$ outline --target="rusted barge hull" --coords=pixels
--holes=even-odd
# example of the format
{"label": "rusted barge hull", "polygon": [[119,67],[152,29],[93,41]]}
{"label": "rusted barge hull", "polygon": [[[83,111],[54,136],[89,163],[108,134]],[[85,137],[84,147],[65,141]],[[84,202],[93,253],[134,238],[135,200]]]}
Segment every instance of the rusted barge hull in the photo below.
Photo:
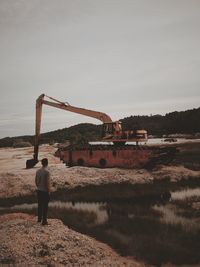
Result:
{"label": "rusted barge hull", "polygon": [[170,161],[173,157],[173,155],[176,149],[171,147],[154,147],[131,145],[127,145],[120,147],[116,147],[112,145],[104,145],[106,146],[98,145],[88,145],[79,147],[69,146],[58,149],[55,154],[58,157],[68,166],[82,166],[102,168],[109,168],[116,167],[130,169],[137,168],[150,167],[157,163],[162,163],[165,161]]}

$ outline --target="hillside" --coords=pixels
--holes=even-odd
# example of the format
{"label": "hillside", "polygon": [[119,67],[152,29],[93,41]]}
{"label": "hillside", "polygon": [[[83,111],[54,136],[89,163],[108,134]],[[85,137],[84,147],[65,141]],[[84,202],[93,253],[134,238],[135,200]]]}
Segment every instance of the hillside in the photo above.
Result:
{"label": "hillside", "polygon": [[[164,134],[173,134],[177,133],[182,134],[192,134],[200,132],[200,108],[185,111],[177,112],[177,111],[169,113],[163,116],[162,115],[144,116],[132,116],[121,119],[122,123],[123,130],[146,129],[149,135],[156,135],[161,136]],[[97,125],[86,123],[75,125],[68,128],[61,129],[41,134],[41,143],[66,142],[64,141],[68,140],[75,143],[83,143],[89,141],[97,140],[101,138],[101,125]],[[13,146],[17,142],[21,141],[30,142],[32,145],[34,141],[34,136],[20,136],[16,137],[7,137],[0,139],[0,147],[9,147]]]}
{"label": "hillside", "polygon": [[121,120],[123,125],[124,125],[124,129],[139,129],[143,128],[147,130],[149,134],[156,135],[171,134],[180,133],[189,134],[193,134],[199,132],[200,132],[200,108],[196,108],[198,109],[194,109],[185,111],[177,112],[177,111],[169,113],[168,113],[164,116],[160,115],[146,116],[132,116],[125,118]]}

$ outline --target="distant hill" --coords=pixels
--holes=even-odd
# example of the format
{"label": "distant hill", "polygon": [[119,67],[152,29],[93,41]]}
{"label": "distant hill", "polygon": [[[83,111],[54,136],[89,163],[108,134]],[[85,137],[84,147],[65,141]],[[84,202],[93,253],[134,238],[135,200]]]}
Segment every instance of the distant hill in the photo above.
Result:
{"label": "distant hill", "polygon": [[[40,137],[40,143],[42,144],[49,143],[53,143],[57,142],[62,143],[68,140],[75,143],[80,142],[78,143],[89,141],[93,141],[99,139],[101,136],[101,125],[96,125],[88,123],[82,123],[66,128],[60,129],[53,131],[45,133],[42,133]],[[26,135],[27,136],[7,137],[0,139],[0,147],[12,147],[15,143],[23,141],[25,142],[29,142],[34,145],[34,136],[30,136]]]}
{"label": "distant hill", "polygon": [[[200,132],[200,108],[190,110],[178,112],[177,111],[169,113],[163,116],[162,115],[144,116],[132,116],[121,119],[122,123],[123,130],[147,129],[148,134],[161,136],[164,134],[173,134],[177,133],[188,134],[192,134]],[[65,142],[67,139],[75,143],[83,143],[87,141],[92,141],[97,140],[101,138],[101,125],[97,125],[86,123],[82,123],[71,127],[45,133],[41,134],[41,138],[40,143],[44,143]],[[0,147],[12,147],[14,143],[20,141],[34,143],[34,136],[19,136],[17,137],[8,137],[0,139]]]}
{"label": "distant hill", "polygon": [[147,130],[148,134],[156,135],[171,134],[179,133],[188,134],[193,134],[199,132],[200,132],[200,108],[196,108],[198,109],[194,109],[185,111],[177,112],[177,111],[169,113],[163,116],[162,115],[144,116],[132,116],[125,118],[121,120],[124,127],[124,129],[140,129],[142,128]]}

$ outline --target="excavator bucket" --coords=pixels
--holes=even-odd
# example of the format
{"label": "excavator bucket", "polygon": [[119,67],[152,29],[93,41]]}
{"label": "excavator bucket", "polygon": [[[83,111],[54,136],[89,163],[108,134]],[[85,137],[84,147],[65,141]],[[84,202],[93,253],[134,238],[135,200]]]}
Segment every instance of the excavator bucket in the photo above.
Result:
{"label": "excavator bucket", "polygon": [[26,161],[26,169],[29,169],[34,167],[38,162],[39,161],[34,159],[30,159]]}

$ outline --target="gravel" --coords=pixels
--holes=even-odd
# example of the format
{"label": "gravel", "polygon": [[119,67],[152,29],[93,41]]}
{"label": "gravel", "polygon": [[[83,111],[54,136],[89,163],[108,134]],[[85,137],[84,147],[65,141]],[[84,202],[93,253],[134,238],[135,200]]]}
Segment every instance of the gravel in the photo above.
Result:
{"label": "gravel", "polygon": [[49,219],[49,223],[46,227],[36,222],[38,218],[22,213],[15,213],[0,216],[0,234],[1,238],[0,249],[0,265],[15,266],[72,266],[111,266],[115,267],[132,266],[144,266],[144,264],[136,262],[134,259],[121,257],[114,252],[110,247],[82,234],[76,232],[65,226],[60,220],[54,219]]}

